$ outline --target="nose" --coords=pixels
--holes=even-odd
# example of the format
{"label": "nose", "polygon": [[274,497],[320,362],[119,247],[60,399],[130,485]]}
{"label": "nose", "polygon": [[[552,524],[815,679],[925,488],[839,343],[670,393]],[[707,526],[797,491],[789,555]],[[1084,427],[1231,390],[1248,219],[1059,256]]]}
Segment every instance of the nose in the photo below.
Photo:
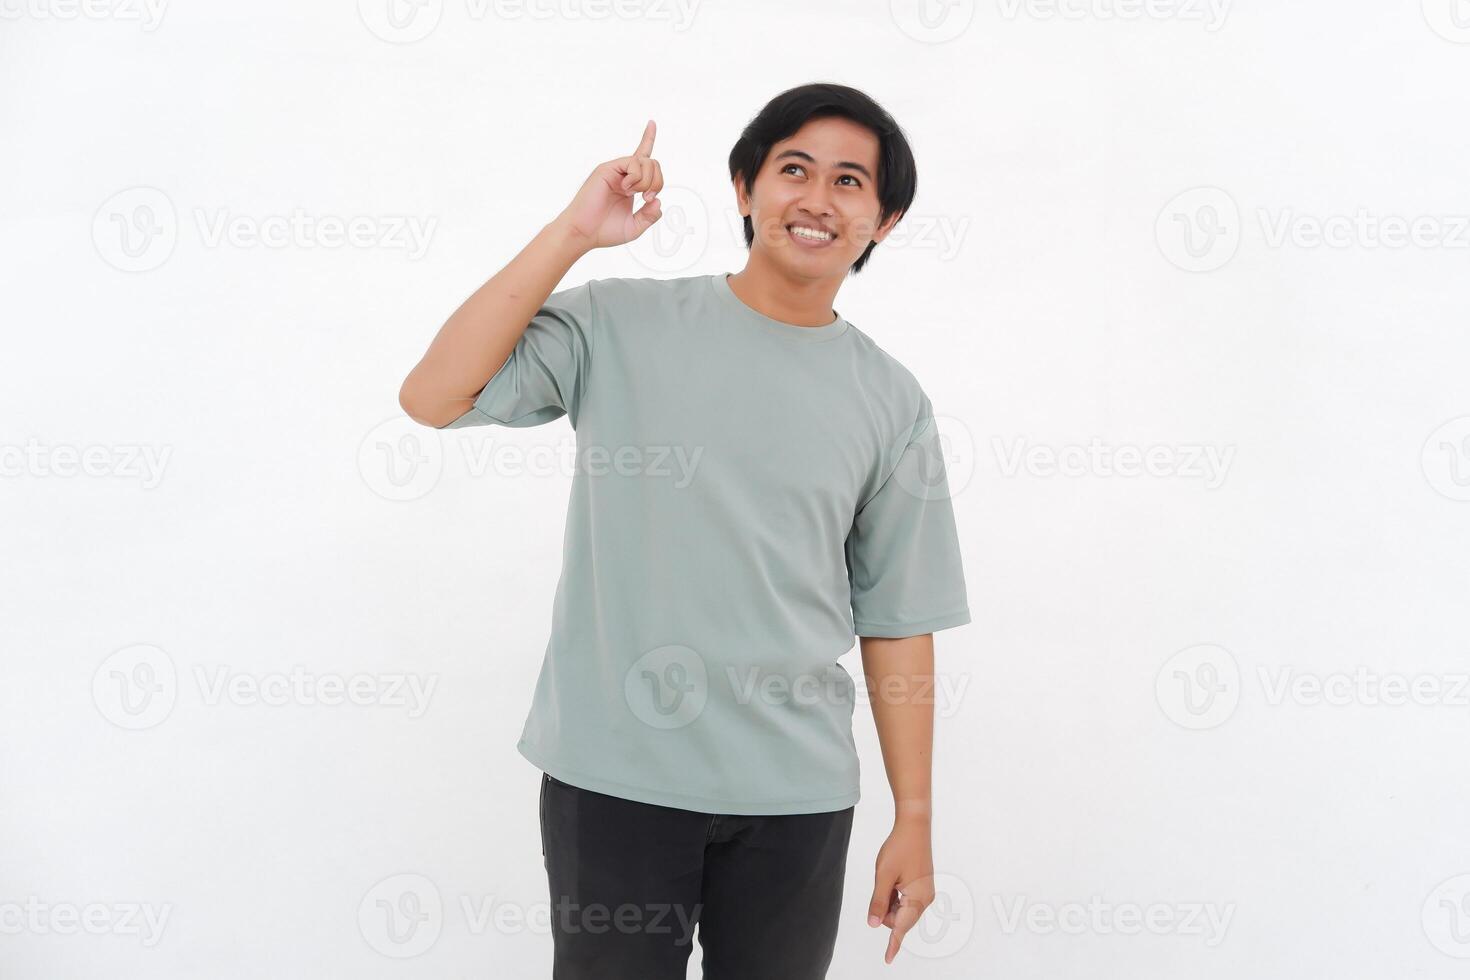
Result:
{"label": "nose", "polygon": [[809,191],[804,197],[799,207],[799,211],[808,216],[819,218],[828,218],[832,216],[833,212],[828,195],[825,189]]}

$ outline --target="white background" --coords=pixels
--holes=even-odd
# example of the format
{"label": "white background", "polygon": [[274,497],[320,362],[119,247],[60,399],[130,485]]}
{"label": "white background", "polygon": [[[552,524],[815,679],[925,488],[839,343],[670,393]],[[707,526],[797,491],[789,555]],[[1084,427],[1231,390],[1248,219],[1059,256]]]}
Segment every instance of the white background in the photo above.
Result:
{"label": "white background", "polygon": [[[942,420],[975,622],[936,635],[941,670],[933,834],[941,898],[891,967],[881,963],[888,932],[862,921],[891,804],[866,703],[855,717],[864,770],[833,977],[1444,978],[1464,976],[1470,951],[1466,593],[1470,580],[1470,187],[1470,3],[1136,1],[767,4],[486,6],[433,0],[390,23],[385,2],[211,4],[0,0],[0,287],[4,324],[0,403],[4,561],[0,565],[0,973],[7,978],[539,977],[551,972],[534,769],[514,751],[547,637],[569,479],[570,426],[435,432],[402,420],[397,388],[447,314],[561,209],[596,163],[632,152],[647,118],[658,120],[666,217],[635,246],[588,255],[566,279],[738,271],[745,255],[724,159],[747,119],[784,87],[824,79],[864,88],[904,125],[919,163],[919,195],[909,216],[835,306],[921,378]],[[220,692],[216,683],[267,683],[292,673],[370,684],[368,705]],[[382,899],[401,911],[417,896],[428,914],[412,933],[389,935]],[[561,453],[538,475],[482,453]],[[266,245],[250,235],[300,211],[304,232]],[[330,222],[363,218],[363,243],[330,247]],[[417,707],[389,686],[405,676],[434,687]],[[1151,470],[1124,476],[1129,451],[1153,449]],[[130,908],[167,916],[160,934]]]}

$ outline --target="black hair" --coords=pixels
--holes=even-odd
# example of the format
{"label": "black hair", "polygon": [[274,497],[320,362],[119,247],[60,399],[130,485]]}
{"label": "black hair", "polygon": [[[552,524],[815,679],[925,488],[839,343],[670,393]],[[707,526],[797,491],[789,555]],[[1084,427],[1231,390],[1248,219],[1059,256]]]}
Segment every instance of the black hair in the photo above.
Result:
{"label": "black hair", "polygon": [[[866,94],[849,86],[832,83],[811,83],[786,90],[767,103],[745,128],[729,154],[730,180],[741,179],[747,194],[753,194],[754,180],[774,144],[792,136],[811,118],[844,117],[873,131],[878,140],[877,194],[880,206],[879,227],[890,215],[906,213],[916,194],[916,166],[908,141],[893,117]],[[877,242],[871,242],[849,271],[856,273],[863,268]],[[748,248],[753,246],[755,234],[751,216],[743,218],[745,240]]]}

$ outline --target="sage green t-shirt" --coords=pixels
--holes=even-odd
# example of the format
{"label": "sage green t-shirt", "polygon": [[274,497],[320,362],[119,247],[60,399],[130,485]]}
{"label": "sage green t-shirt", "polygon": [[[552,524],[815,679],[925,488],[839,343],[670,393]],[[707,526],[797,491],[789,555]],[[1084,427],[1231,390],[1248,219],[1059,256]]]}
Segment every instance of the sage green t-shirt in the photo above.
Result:
{"label": "sage green t-shirt", "polygon": [[853,648],[855,636],[900,637],[933,632],[971,621],[945,468],[929,400],[911,372],[840,315],[822,327],[802,327],[769,318],[741,302],[720,273],[671,279],[601,278],[552,294],[470,409],[443,429],[481,425],[534,426],[567,416],[576,434],[576,459],[548,645],[518,749],[531,763],[565,783],[626,799],[711,813],[786,814],[842,810],[859,800],[859,763],[851,730],[857,684],[838,658]]}

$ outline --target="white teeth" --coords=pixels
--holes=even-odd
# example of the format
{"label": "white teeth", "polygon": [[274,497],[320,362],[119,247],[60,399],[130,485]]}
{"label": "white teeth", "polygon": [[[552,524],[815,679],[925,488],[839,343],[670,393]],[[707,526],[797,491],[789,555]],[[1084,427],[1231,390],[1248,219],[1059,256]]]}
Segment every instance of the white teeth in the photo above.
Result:
{"label": "white teeth", "polygon": [[789,230],[795,235],[817,241],[825,241],[830,240],[833,236],[829,233],[821,232],[800,226],[792,225]]}

